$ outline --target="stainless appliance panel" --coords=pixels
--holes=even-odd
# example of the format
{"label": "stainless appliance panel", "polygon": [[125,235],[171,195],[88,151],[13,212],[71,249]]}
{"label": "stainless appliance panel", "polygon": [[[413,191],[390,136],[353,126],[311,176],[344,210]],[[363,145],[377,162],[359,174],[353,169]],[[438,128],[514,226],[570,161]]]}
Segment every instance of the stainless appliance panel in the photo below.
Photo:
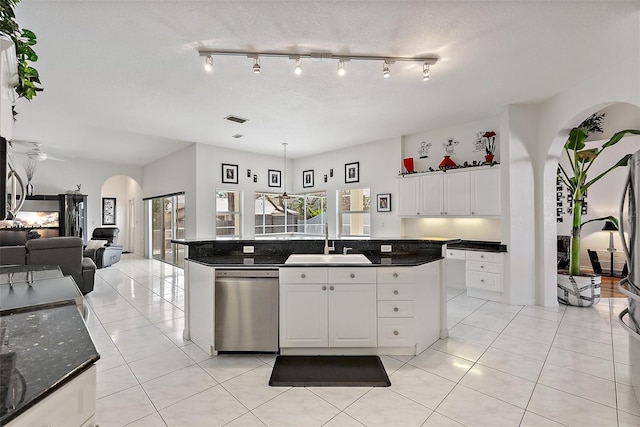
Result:
{"label": "stainless appliance panel", "polygon": [[217,270],[216,274],[215,291],[215,347],[216,351],[238,352],[242,351],[263,352],[275,352],[279,351],[278,342],[278,270]]}

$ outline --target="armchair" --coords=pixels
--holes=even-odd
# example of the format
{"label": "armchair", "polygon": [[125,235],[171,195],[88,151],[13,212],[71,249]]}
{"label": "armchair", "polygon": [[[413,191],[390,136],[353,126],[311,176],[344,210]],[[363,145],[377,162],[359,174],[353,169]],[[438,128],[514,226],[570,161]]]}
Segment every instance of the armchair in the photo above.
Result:
{"label": "armchair", "polygon": [[29,240],[25,244],[27,264],[32,265],[58,265],[65,276],[72,276],[83,295],[92,291],[94,287],[95,274],[96,266],[90,258],[83,257],[82,253],[83,249],[83,243],[81,237],[54,237]]}
{"label": "armchair", "polygon": [[117,244],[119,233],[118,227],[101,227],[93,229],[92,238],[84,249],[83,256],[91,258],[99,269],[113,265],[121,259],[123,248]]}

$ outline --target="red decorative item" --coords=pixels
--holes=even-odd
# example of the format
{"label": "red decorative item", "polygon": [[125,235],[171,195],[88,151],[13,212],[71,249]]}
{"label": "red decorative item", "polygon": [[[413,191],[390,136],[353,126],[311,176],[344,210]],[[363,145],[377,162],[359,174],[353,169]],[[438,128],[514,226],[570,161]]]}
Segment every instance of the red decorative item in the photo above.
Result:
{"label": "red decorative item", "polygon": [[441,169],[446,168],[451,168],[456,166],[456,163],[447,155],[445,155],[443,160],[442,161],[439,165],[440,170]]}
{"label": "red decorative item", "polygon": [[409,173],[413,173],[414,171],[414,160],[411,156],[410,158],[404,158],[403,161],[404,166],[408,174]]}
{"label": "red decorative item", "polygon": [[489,155],[485,155],[485,159],[487,163],[492,163],[494,158],[494,155],[492,154],[487,154]]}

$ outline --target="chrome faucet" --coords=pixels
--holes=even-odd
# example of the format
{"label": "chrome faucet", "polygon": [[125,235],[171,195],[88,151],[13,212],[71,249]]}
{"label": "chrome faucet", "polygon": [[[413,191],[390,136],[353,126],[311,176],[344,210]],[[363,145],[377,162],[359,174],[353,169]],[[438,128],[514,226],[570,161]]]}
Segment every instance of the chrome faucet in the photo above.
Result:
{"label": "chrome faucet", "polygon": [[325,233],[324,252],[322,252],[326,255],[328,255],[330,251],[334,251],[335,249],[336,248],[332,245],[333,246],[329,246],[328,235],[329,235],[328,228],[328,223],[325,223]]}
{"label": "chrome faucet", "polygon": [[350,247],[343,247],[343,255],[347,255],[349,250],[351,250],[354,248]]}

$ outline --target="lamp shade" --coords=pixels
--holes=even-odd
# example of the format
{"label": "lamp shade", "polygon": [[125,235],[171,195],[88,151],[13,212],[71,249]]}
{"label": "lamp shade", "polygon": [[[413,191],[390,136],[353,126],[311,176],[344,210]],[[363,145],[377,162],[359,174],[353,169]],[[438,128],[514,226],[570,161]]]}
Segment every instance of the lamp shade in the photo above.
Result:
{"label": "lamp shade", "polygon": [[618,231],[618,228],[612,221],[608,220],[605,223],[604,228],[603,226],[602,231]]}

